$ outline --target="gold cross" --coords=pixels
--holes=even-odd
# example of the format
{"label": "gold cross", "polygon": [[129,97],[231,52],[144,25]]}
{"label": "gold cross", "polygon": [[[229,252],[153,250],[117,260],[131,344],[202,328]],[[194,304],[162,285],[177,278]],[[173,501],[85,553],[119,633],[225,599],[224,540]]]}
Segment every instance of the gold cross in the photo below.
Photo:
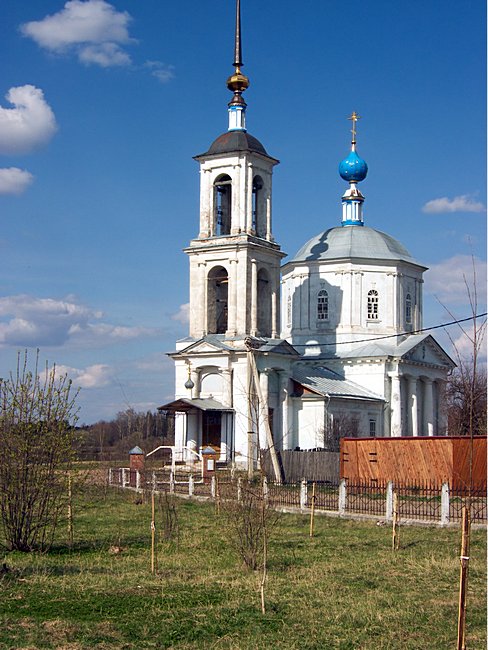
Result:
{"label": "gold cross", "polygon": [[362,118],[354,111],[348,119],[352,121],[352,130],[351,128],[352,136],[352,143],[355,144],[356,142],[356,121]]}

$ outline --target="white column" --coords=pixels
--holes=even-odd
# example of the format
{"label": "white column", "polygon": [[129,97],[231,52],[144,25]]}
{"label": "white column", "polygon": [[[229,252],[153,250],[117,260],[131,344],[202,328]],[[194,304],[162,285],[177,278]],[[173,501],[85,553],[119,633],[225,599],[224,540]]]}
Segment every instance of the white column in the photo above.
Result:
{"label": "white column", "polygon": [[268,416],[269,410],[269,371],[266,369],[260,372],[259,378],[262,396],[263,400],[260,406],[259,432],[259,436],[261,448],[267,448],[266,439],[265,420]]}
{"label": "white column", "polygon": [[389,375],[391,379],[391,397],[390,401],[391,413],[391,436],[394,437],[401,436],[401,386],[399,373],[390,373]]}
{"label": "white column", "polygon": [[269,194],[266,198],[266,237],[267,241],[272,239],[271,224],[271,195]]}
{"label": "white column", "polygon": [[257,262],[254,258],[251,261],[251,328],[251,335],[256,337],[257,333]]}
{"label": "white column", "polygon": [[278,334],[278,311],[277,294],[278,288],[276,287],[276,283],[273,279],[271,299],[271,338],[277,338]]}
{"label": "white column", "polygon": [[211,185],[211,177],[210,170],[206,169],[201,169],[200,174],[200,229],[199,238],[205,238],[211,236],[211,220],[213,209],[213,189]]}
{"label": "white column", "polygon": [[191,392],[192,397],[198,399],[200,396],[200,372],[198,368],[192,368],[191,371],[190,377],[194,385],[194,386]]}
{"label": "white column", "polygon": [[208,313],[207,298],[208,290],[206,272],[206,263],[204,262],[200,264],[200,275],[201,297],[201,304],[200,308],[201,312],[201,331],[203,335],[207,335],[207,329],[208,325],[207,321]]}
{"label": "white column", "polygon": [[229,259],[229,272],[228,297],[228,328],[225,336],[235,336],[237,332],[236,320],[237,314],[237,260]]}
{"label": "white column", "polygon": [[418,436],[418,412],[417,389],[417,381],[416,377],[410,375],[408,378],[408,397],[409,419],[409,435],[414,436]]}
{"label": "white column", "polygon": [[232,407],[232,386],[231,371],[228,369],[222,369],[221,373],[222,375],[223,386],[222,401],[225,406]]}
{"label": "white column", "polygon": [[251,163],[248,163],[247,174],[247,179],[245,199],[245,203],[244,203],[246,214],[246,232],[252,233],[252,196],[253,174],[253,167]]}
{"label": "white column", "polygon": [[430,436],[434,436],[434,424],[433,401],[433,381],[429,378],[424,378],[424,420],[423,424],[424,432],[423,430],[424,435]]}
{"label": "white column", "polygon": [[280,376],[280,384],[279,397],[282,406],[281,411],[281,420],[282,428],[281,426],[282,435],[281,448],[285,450],[292,448],[293,441],[292,438],[292,433],[290,429],[289,412],[289,400],[288,385],[289,379],[286,371],[283,371]]}

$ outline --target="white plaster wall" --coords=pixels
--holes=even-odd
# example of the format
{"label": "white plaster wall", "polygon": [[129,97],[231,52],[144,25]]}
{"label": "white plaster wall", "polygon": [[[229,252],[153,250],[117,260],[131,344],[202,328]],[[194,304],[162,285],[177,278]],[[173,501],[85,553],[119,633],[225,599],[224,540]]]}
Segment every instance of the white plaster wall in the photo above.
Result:
{"label": "white plaster wall", "polygon": [[[320,343],[341,342],[341,350],[344,342],[367,336],[376,336],[405,330],[405,305],[406,287],[410,287],[413,303],[414,324],[417,328],[421,322],[421,303],[422,273],[409,265],[394,262],[381,264],[372,260],[359,264],[349,262],[303,263],[292,266],[288,265],[283,274],[282,336],[299,345],[305,344],[312,338]],[[321,288],[327,289],[329,301],[329,319],[327,323],[318,323],[316,318],[317,296]],[[379,295],[379,317],[376,321],[368,319],[367,307],[369,290],[376,290]],[[293,314],[291,328],[287,318],[287,296],[292,295]]]}

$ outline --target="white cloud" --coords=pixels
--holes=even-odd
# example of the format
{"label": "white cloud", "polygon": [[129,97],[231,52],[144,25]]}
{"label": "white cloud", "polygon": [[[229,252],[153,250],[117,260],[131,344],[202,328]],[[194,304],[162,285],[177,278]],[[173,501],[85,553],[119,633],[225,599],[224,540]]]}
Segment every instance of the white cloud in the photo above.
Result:
{"label": "white cloud", "polygon": [[173,314],[171,317],[172,319],[181,323],[185,324],[189,323],[189,312],[190,304],[186,303],[181,305],[177,313]]}
{"label": "white cloud", "polygon": [[33,181],[34,177],[32,174],[25,170],[14,167],[0,169],[0,195],[10,195],[8,194],[18,195],[22,194]]}
{"label": "white cloud", "polygon": [[31,85],[26,85],[17,87],[13,87],[7,92],[6,99],[16,108],[4,108],[0,106],[0,154],[22,153],[27,152],[38,146],[47,142],[54,134],[57,128],[55,117],[52,110],[45,100],[42,90]]}
{"label": "white cloud", "polygon": [[[465,280],[472,291],[473,285],[473,258],[469,255],[463,255],[459,254],[432,266],[425,275],[426,290],[437,297],[444,305],[465,305],[469,302]],[[474,260],[477,278],[477,287],[478,301],[480,305],[486,304],[486,285],[487,263],[475,257]]]}
{"label": "white cloud", "polygon": [[56,53],[62,53],[74,51],[82,62],[98,64],[104,67],[131,64],[130,56],[119,46],[135,41],[129,36],[128,27],[131,20],[131,15],[127,11],[120,12],[116,10],[114,6],[103,0],[69,0],[62,10],[39,21],[32,21],[21,25],[21,32],[26,36],[31,38],[41,47]]}
{"label": "white cloud", "polygon": [[468,195],[461,195],[450,199],[447,197],[443,197],[435,199],[429,201],[423,206],[422,210],[424,213],[439,214],[461,212],[475,212],[477,213],[485,211],[485,206],[480,202],[474,200],[472,196]]}
{"label": "white cloud", "polygon": [[[466,334],[459,332],[459,334],[454,337],[451,344],[454,349],[452,356],[457,363],[459,357],[467,361],[471,360],[473,356],[473,343]],[[479,340],[480,344],[477,360],[483,363],[486,361],[487,352],[486,347],[486,328],[480,332]],[[473,325],[470,323],[464,323],[464,328],[468,333],[471,336],[473,332]],[[476,322],[478,331],[482,322],[481,319]]]}
{"label": "white cloud", "polygon": [[165,64],[159,61],[145,61],[147,62],[143,65],[150,70],[150,74],[160,81],[162,83],[166,83],[174,78],[174,66],[172,65]]}
{"label": "white cloud", "polygon": [[99,65],[102,67],[109,67],[119,65],[123,66],[131,64],[131,57],[115,43],[101,43],[103,44],[87,46],[81,49],[79,53],[79,59],[84,63],[94,63]]}
{"label": "white cloud", "polygon": [[56,375],[66,375],[72,380],[75,387],[85,388],[98,388],[106,386],[110,384],[112,380],[111,368],[105,364],[94,364],[82,369],[79,369],[62,365],[56,366]]}
{"label": "white cloud", "polygon": [[99,322],[103,314],[77,303],[73,297],[62,300],[47,298],[38,298],[26,295],[18,295],[0,298],[0,345],[16,347],[61,346],[68,342],[91,347],[156,336],[162,333],[155,328],[128,327]]}

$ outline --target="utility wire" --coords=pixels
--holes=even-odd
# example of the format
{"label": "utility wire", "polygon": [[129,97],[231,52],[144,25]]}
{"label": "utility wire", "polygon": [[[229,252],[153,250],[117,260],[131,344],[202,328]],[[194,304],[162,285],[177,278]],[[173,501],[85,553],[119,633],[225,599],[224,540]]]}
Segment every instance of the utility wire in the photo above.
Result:
{"label": "utility wire", "polygon": [[378,336],[374,336],[370,338],[364,339],[345,341],[337,341],[329,343],[314,343],[292,344],[294,348],[304,347],[333,346],[360,343],[366,343],[374,341],[405,336],[409,336],[441,328],[445,328],[457,324],[488,316],[488,312],[484,313],[462,319],[454,320],[450,322],[420,329],[407,332],[406,331],[396,334]]}

